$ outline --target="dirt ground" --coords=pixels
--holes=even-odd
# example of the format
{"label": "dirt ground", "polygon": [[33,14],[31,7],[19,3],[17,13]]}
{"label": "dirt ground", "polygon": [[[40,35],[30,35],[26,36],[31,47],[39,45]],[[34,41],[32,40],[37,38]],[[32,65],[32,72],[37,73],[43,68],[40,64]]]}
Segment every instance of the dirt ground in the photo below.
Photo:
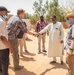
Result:
{"label": "dirt ground", "polygon": [[[55,64],[50,64],[50,61],[52,61],[52,58],[46,57],[48,56],[44,53],[38,54],[38,50],[37,37],[36,37],[29,35],[27,36],[31,39],[26,41],[27,43],[27,48],[29,52],[30,53],[24,53],[24,57],[19,56],[21,57],[19,58],[20,60],[20,65],[23,65],[24,67],[25,68],[19,71],[14,71],[13,64],[13,59],[11,54],[10,56],[10,60],[9,71],[9,75],[66,75],[67,71],[67,68],[65,62],[65,55],[63,56],[64,60],[63,58],[64,64],[65,65],[61,65],[60,63],[60,59],[58,57],[57,59],[57,63]],[[46,50],[48,50],[48,40],[49,40],[48,36],[46,36]],[[65,31],[65,37],[66,35],[66,29]]]}

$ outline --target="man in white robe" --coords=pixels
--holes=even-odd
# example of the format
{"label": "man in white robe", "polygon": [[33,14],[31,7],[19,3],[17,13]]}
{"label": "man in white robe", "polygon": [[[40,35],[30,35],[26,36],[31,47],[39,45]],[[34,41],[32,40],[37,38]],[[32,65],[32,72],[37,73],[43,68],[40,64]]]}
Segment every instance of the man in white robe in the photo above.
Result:
{"label": "man in white robe", "polygon": [[44,28],[44,29],[39,32],[39,34],[41,34],[47,31],[49,31],[49,39],[48,50],[48,54],[47,52],[48,57],[53,57],[53,61],[49,62],[52,63],[56,63],[56,57],[60,57],[61,63],[62,65],[63,63],[63,48],[64,44],[63,46],[64,33],[63,27],[62,23],[57,21],[56,18],[55,14],[53,17],[52,15],[51,21],[52,19],[52,23],[51,23]]}

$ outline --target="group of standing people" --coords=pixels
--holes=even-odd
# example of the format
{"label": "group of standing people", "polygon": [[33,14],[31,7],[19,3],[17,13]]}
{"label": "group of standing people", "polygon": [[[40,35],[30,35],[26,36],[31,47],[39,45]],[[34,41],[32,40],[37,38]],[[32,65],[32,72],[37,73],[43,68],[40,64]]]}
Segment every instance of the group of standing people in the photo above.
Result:
{"label": "group of standing people", "polygon": [[[10,50],[12,54],[13,52],[13,60],[14,70],[16,71],[21,69],[25,67],[24,66],[20,66],[19,63],[19,58],[18,47],[19,43],[18,43],[18,39],[21,39],[19,41],[22,42],[23,38],[25,35],[25,33],[27,33],[31,35],[35,35],[34,36],[36,35],[28,31],[26,27],[24,22],[22,20],[24,17],[25,11],[22,9],[18,9],[17,11],[17,15],[16,16],[12,16],[8,22],[8,25],[6,29],[6,25],[5,20],[7,19],[7,15],[9,12],[6,7],[0,6],[0,73],[3,75],[8,75],[8,71],[9,59],[9,50]],[[20,53],[22,54],[22,50]],[[25,50],[26,52],[28,51],[26,50]]]}
{"label": "group of standing people", "polygon": [[[64,62],[63,61],[64,42],[64,31],[62,23],[57,21],[57,17],[54,15],[51,17],[52,23],[48,24],[47,23],[44,19],[44,17],[42,16],[40,16],[40,20],[37,22],[36,27],[37,34],[30,32],[26,27],[26,23],[24,23],[22,19],[24,18],[25,11],[22,9],[18,9],[17,11],[17,15],[13,16],[9,19],[7,29],[6,28],[5,20],[7,19],[7,13],[9,13],[9,12],[6,7],[0,6],[0,73],[3,75],[8,75],[8,71],[9,59],[9,50],[10,50],[12,54],[13,51],[13,58],[14,70],[16,71],[21,69],[25,67],[19,65],[19,58],[18,45],[20,45],[20,52],[21,56],[23,55],[22,46],[25,45],[25,51],[28,52],[26,46],[25,42],[23,42],[25,39],[25,33],[27,33],[34,36],[37,36],[38,40],[38,54],[40,54],[43,50],[43,52],[47,52],[48,57],[53,57],[53,61],[49,62],[51,63],[53,63],[51,64],[56,63],[56,57],[60,57],[61,64],[62,66]],[[74,62],[73,58],[74,58],[73,52],[74,46],[74,14],[72,13],[66,16],[67,21],[70,25],[66,40],[66,49],[67,55],[66,60],[68,67],[68,72],[69,74],[67,75],[74,75]],[[48,51],[45,50],[45,41],[46,33],[49,32],[49,38]],[[41,39],[42,41],[42,48],[43,48],[41,52]]]}

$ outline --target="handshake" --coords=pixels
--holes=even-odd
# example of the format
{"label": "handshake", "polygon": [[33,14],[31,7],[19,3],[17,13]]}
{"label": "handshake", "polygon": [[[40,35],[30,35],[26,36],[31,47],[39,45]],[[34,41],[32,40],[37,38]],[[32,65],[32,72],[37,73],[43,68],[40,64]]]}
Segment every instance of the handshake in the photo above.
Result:
{"label": "handshake", "polygon": [[33,36],[37,37],[41,34],[38,33],[33,33]]}

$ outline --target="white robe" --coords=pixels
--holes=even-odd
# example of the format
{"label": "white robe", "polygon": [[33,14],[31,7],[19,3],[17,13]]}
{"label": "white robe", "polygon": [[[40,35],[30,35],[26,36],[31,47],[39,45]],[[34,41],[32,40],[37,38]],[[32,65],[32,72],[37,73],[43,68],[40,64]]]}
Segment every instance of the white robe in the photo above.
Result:
{"label": "white robe", "polygon": [[56,22],[56,24],[51,23],[44,28],[44,29],[39,32],[41,34],[47,31],[49,31],[49,39],[48,50],[47,55],[50,57],[61,57],[63,54],[63,47],[64,45],[59,42],[64,39],[64,33],[63,26],[61,22]]}

